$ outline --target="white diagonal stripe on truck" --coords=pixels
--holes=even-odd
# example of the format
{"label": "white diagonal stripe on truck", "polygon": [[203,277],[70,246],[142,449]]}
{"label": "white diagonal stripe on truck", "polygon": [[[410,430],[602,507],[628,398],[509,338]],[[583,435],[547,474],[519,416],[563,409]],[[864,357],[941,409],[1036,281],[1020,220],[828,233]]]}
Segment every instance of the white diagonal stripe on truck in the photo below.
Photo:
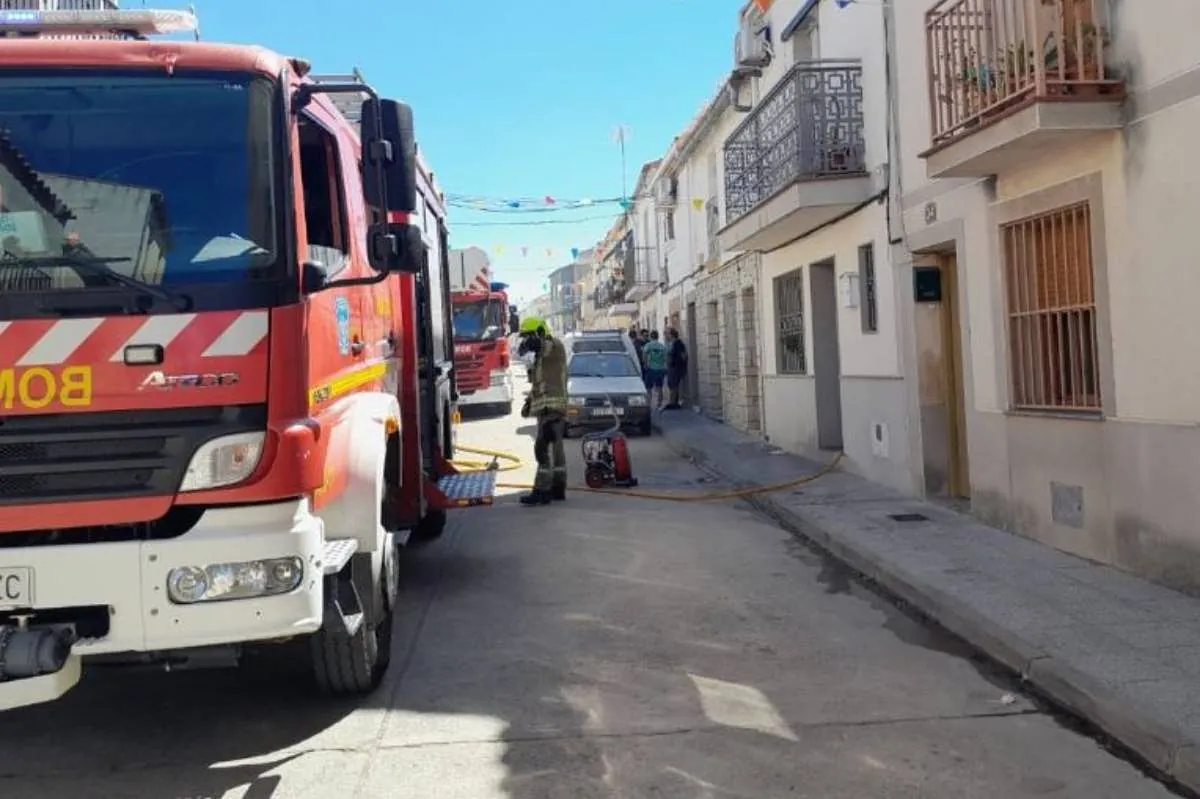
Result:
{"label": "white diagonal stripe on truck", "polygon": [[165,348],[197,317],[196,313],[184,314],[163,315],[150,317],[137,331],[116,350],[110,358],[109,362],[123,362],[126,348],[139,345],[160,345]]}
{"label": "white diagonal stripe on truck", "polygon": [[89,319],[73,319],[57,321],[17,362],[17,366],[54,365],[64,363],[103,322],[103,318],[91,318]]}
{"label": "white diagonal stripe on truck", "polygon": [[246,355],[266,337],[268,330],[268,314],[264,311],[243,312],[203,353],[203,357],[225,357]]}
{"label": "white diagonal stripe on truck", "polygon": [[5,321],[0,321],[0,334],[2,334],[5,330],[12,323]]}

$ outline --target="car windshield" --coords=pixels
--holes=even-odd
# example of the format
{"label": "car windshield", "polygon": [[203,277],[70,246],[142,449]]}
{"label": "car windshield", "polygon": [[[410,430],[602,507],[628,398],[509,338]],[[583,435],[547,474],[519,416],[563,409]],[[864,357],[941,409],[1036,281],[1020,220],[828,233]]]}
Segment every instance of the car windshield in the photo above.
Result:
{"label": "car windshield", "polygon": [[570,361],[568,369],[568,377],[598,377],[613,378],[636,377],[640,374],[637,366],[627,354],[607,353],[584,353],[573,356]]}
{"label": "car windshield", "polygon": [[498,338],[502,333],[507,308],[505,304],[494,300],[482,300],[474,302],[458,303],[453,304],[453,325],[455,341],[477,341]]}
{"label": "car windshield", "polygon": [[98,281],[111,286],[111,279],[71,266],[71,259],[104,259],[111,269],[140,282],[167,286],[242,281],[271,276],[277,263],[273,152],[274,88],[268,79],[231,73],[202,76],[162,72],[141,74],[64,71],[57,73],[2,73],[0,82],[0,293],[84,288]]}
{"label": "car windshield", "polygon": [[596,338],[588,337],[576,339],[572,345],[572,353],[626,353],[624,342],[618,338]]}

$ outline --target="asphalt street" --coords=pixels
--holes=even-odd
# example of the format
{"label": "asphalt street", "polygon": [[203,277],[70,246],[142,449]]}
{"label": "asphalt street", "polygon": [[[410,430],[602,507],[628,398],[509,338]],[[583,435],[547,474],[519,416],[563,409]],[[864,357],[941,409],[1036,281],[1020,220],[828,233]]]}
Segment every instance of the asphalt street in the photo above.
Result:
{"label": "asphalt street", "polygon": [[[389,680],[374,696],[360,702],[332,702],[310,696],[305,679],[266,667],[173,673],[94,670],[59,704],[0,715],[0,795],[3,799],[220,797],[226,799],[365,797],[444,799],[610,797],[881,799],[1151,798],[1171,796],[1165,788],[1038,708],[953,641],[920,625],[851,580],[850,575],[740,504],[726,501],[683,504],[573,493],[565,504],[533,509],[519,507],[510,489],[492,507],[457,512],[442,542],[404,557],[403,601]],[[635,463],[645,489],[702,492],[721,487],[669,452],[657,438],[632,440]],[[459,442],[530,455],[532,426],[514,417],[464,422]],[[569,445],[574,482],[581,479],[577,441]],[[505,476],[528,481],[532,469]]]}

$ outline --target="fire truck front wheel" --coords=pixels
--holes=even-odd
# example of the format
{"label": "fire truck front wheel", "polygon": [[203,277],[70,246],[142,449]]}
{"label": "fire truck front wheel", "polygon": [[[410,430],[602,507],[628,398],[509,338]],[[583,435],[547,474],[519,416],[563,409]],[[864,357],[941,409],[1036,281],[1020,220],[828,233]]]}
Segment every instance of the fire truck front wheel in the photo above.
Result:
{"label": "fire truck front wheel", "polygon": [[[394,544],[389,536],[382,558],[373,559],[369,556],[355,556],[345,568],[346,574],[334,575],[332,581],[350,579],[360,598],[361,620],[352,634],[347,634],[344,621],[327,618],[324,626],[309,639],[309,654],[314,677],[319,690],[332,695],[359,695],[369,693],[379,685],[390,663],[396,583],[398,579]],[[346,621],[353,623],[352,613],[348,613]]]}

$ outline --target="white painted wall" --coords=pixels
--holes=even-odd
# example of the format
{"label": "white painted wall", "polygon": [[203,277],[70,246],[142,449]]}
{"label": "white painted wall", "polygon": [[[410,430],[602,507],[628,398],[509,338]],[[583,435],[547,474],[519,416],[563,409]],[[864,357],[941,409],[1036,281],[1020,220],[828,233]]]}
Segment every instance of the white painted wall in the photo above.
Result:
{"label": "white painted wall", "polygon": [[[997,180],[993,198],[982,181],[962,180],[928,181],[919,153],[930,145],[930,128],[923,15],[930,0],[895,0],[899,80],[904,109],[900,121],[903,190],[912,200],[904,218],[908,230],[921,229],[924,202],[937,201],[942,217],[962,216],[966,230],[966,280],[971,380],[976,410],[1003,411],[1008,405],[1003,294],[999,256],[989,238],[992,226],[986,204],[1014,198],[1091,173],[1103,175],[1104,206],[1101,210],[1106,251],[1116,416],[1127,419],[1166,422],[1200,422],[1200,357],[1195,348],[1194,299],[1200,295],[1200,271],[1193,268],[1196,253],[1189,234],[1200,214],[1200,162],[1196,157],[1196,132],[1200,130],[1200,99],[1188,99],[1131,122],[1124,132],[1074,140],[1071,145],[1040,154]],[[1163,0],[1154,4],[1125,1],[1113,3],[1114,61],[1128,77],[1133,109],[1147,107],[1157,87],[1190,71],[1200,81],[1200,55],[1192,44],[1192,32],[1200,29],[1200,4],[1189,0]]]}
{"label": "white painted wall", "polygon": [[[723,173],[723,146],[726,137],[740,119],[740,115],[727,107],[697,142],[693,140],[689,152],[681,160],[672,152],[667,155],[655,179],[662,179],[674,173],[678,183],[678,200],[674,210],[658,212],[657,235],[667,267],[667,288],[650,296],[640,304],[639,315],[653,317],[656,328],[661,328],[663,321],[670,313],[673,306],[686,314],[686,297],[694,289],[697,270],[707,257],[707,207],[695,208],[693,200],[706,202],[714,195],[723,209],[724,204]],[[667,213],[673,214],[675,239],[671,242],[665,238],[666,226],[662,216]],[[709,164],[710,154],[715,154],[718,162],[714,185]]]}
{"label": "white painted wall", "polygon": [[[839,300],[838,319],[841,371],[843,375],[889,377],[900,376],[901,368],[898,346],[894,272],[889,265],[884,210],[881,205],[873,205],[858,214],[799,242],[763,255],[760,313],[764,321],[762,329],[772,331],[777,329],[774,302],[774,279],[799,267],[804,268],[804,294],[806,359],[811,369],[814,358],[810,284],[807,267],[814,262],[834,257],[837,275],[858,270],[858,246],[874,241],[877,288],[878,333],[863,334],[861,320],[862,307],[846,309]],[[777,374],[777,342],[774,334],[763,337],[762,367],[765,374]]]}
{"label": "white painted wall", "polygon": [[[858,273],[858,246],[874,242],[879,325],[876,333],[863,333],[859,308],[839,308],[839,341],[843,375],[895,377],[901,373],[898,331],[886,212],[883,205],[875,205],[778,251],[764,255],[760,309],[763,331],[776,330],[772,279],[795,268],[834,256],[837,274]],[[821,59],[860,60],[863,70],[864,134],[868,169],[874,172],[883,170],[887,162],[887,101],[884,58],[884,31],[881,5],[854,5],[840,10],[832,0],[823,0],[817,12],[817,40]],[[772,23],[779,32],[791,20],[799,3],[777,3],[772,8]],[[764,374],[776,374],[775,336],[765,336],[764,341]],[[810,365],[812,361],[811,314],[806,297],[806,342]],[[766,72],[762,94],[770,90],[765,81],[782,77],[786,70],[782,67]],[[776,45],[776,53],[790,59],[794,48]],[[803,28],[794,35],[808,35]],[[810,281],[805,277],[806,293]]]}

